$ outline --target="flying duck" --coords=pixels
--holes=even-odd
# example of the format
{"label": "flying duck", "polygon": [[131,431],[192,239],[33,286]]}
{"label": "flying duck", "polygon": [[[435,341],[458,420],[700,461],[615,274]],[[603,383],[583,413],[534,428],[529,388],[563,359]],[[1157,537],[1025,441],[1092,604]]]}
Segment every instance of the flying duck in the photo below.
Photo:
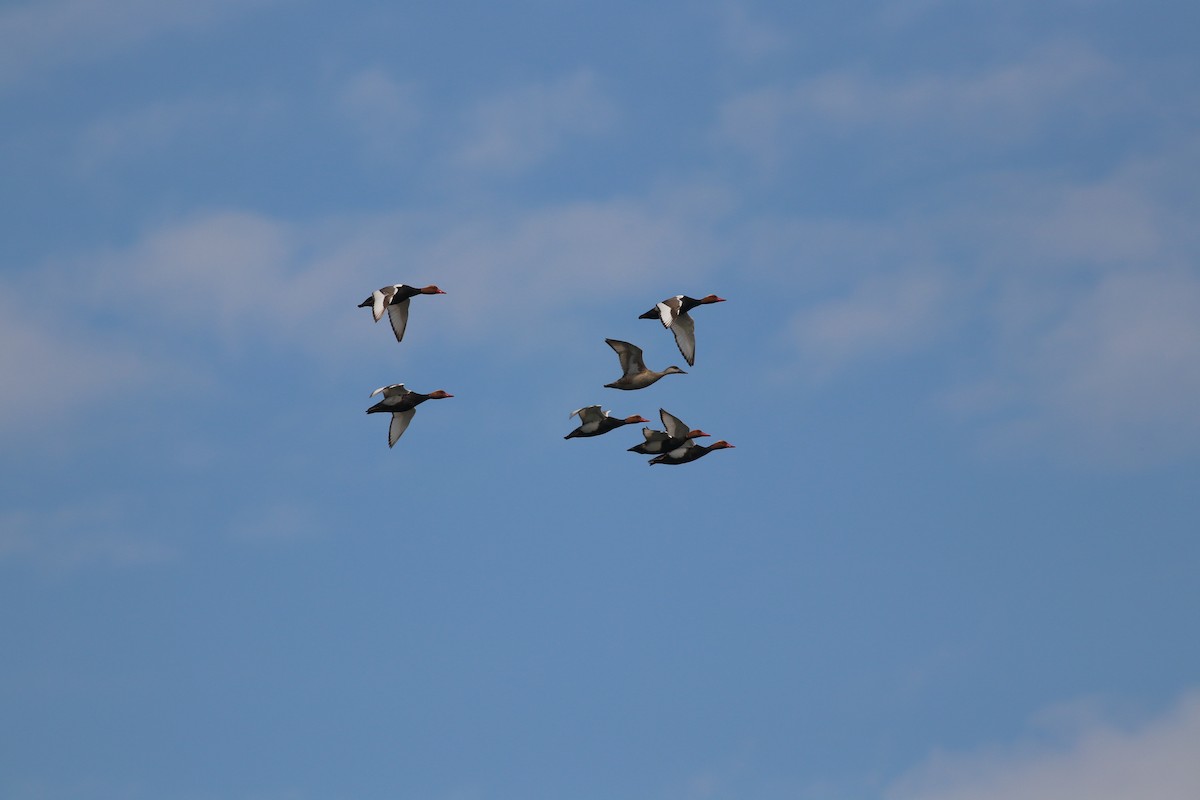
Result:
{"label": "flying duck", "polygon": [[665,299],[648,311],[639,316],[639,319],[659,319],[665,327],[673,332],[678,348],[689,366],[694,366],[695,350],[694,322],[688,312],[697,306],[726,301],[714,294],[698,299],[684,295],[680,295]]}
{"label": "flying duck", "polygon": [[397,342],[401,341],[407,324],[410,298],[420,294],[446,294],[436,286],[432,285],[421,288],[400,284],[382,287],[366,298],[358,307],[372,308],[375,323],[380,321],[386,308]]}
{"label": "flying duck", "polygon": [[605,384],[605,387],[626,390],[642,389],[656,382],[665,375],[672,374],[687,374],[677,366],[669,366],[662,373],[647,369],[644,363],[642,350],[631,343],[613,339],[605,339],[606,343],[617,353],[623,373],[622,377],[611,383]]}
{"label": "flying duck", "polygon": [[721,440],[707,446],[699,446],[688,440],[683,446],[675,450],[655,456],[649,461],[650,465],[658,464],[675,465],[687,463],[698,459],[715,450],[736,447],[726,441]]}
{"label": "flying duck", "polygon": [[564,439],[598,436],[628,424],[645,423],[650,421],[636,414],[623,419],[611,417],[609,412],[602,410],[599,404],[572,411],[569,417],[579,416],[581,422],[579,426],[564,437]]}
{"label": "flying duck", "polygon": [[392,414],[388,437],[389,447],[393,447],[405,431],[415,413],[416,406],[429,399],[446,399],[454,396],[440,389],[428,395],[407,390],[403,384],[394,384],[376,389],[371,393],[371,397],[383,393],[383,400],[366,410],[367,414],[388,412]]}
{"label": "flying duck", "polygon": [[672,415],[664,409],[660,409],[660,417],[665,430],[659,431],[647,427],[641,430],[646,441],[628,449],[631,452],[649,455],[671,452],[683,446],[685,442],[695,438],[706,437],[710,435],[698,429],[691,429],[678,418]]}

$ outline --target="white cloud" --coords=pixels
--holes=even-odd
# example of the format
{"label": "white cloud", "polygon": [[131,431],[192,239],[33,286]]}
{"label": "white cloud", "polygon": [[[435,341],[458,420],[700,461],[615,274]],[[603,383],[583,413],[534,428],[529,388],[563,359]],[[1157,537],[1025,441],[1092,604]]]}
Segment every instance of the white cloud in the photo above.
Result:
{"label": "white cloud", "polygon": [[1002,354],[997,373],[983,386],[968,387],[963,394],[955,394],[952,401],[973,411],[1006,411],[1013,416],[994,430],[998,440],[1011,445],[1039,441],[1087,461],[1140,464],[1195,452],[1200,445],[1200,277],[1191,271],[1152,269],[1107,273],[1090,289],[1073,293],[1046,330],[1027,330]]}
{"label": "white cloud", "polygon": [[887,800],[1062,800],[1075,797],[1090,800],[1189,800],[1200,797],[1200,709],[1200,695],[1190,692],[1163,716],[1135,727],[1124,728],[1094,721],[1084,725],[1063,743],[1045,743],[1044,736],[1035,741],[969,754],[935,753],[923,764],[898,780],[884,793]]}
{"label": "white cloud", "polygon": [[143,159],[150,155],[166,154],[182,141],[192,143],[203,137],[211,137],[216,131],[226,135],[232,131],[245,130],[259,123],[273,111],[274,103],[259,98],[252,102],[232,97],[195,98],[158,103],[124,112],[106,115],[89,123],[78,137],[77,150],[79,163],[86,168],[94,168],[114,160]]}
{"label": "white cloud", "polygon": [[721,8],[721,23],[720,33],[724,46],[734,54],[747,59],[758,59],[778,53],[786,49],[789,43],[789,37],[776,25],[753,18],[743,3],[728,3]]}
{"label": "white cloud", "polygon": [[979,285],[991,288],[974,299],[979,326],[989,328],[995,347],[979,365],[984,374],[949,393],[947,405],[980,422],[999,448],[1026,447],[1032,442],[1092,463],[1143,464],[1196,452],[1200,443],[1200,293],[1200,240],[1192,223],[1197,208],[1194,190],[1178,188],[1179,175],[1195,171],[1200,151],[1193,143],[1166,149],[1154,158],[1135,158],[1104,178],[1088,182],[1062,182],[1047,178],[1008,180],[1002,188],[988,187],[936,224],[940,237],[971,253],[970,267]]}
{"label": "white cloud", "polygon": [[[930,385],[930,394],[974,430],[988,447],[1007,454],[1037,452],[1095,466],[1140,467],[1200,452],[1200,240],[1194,222],[1198,199],[1193,187],[1180,182],[1200,164],[1200,143],[1184,141],[1152,155],[1133,158],[1097,179],[1075,180],[1039,173],[982,176],[955,187],[956,202],[865,220],[799,219],[755,227],[749,263],[768,265],[789,261],[806,265],[801,276],[774,271],[801,299],[801,310],[791,317],[784,335],[797,347],[796,374],[817,375],[880,355],[902,353],[941,361],[943,386]],[[951,346],[975,351],[970,361],[943,359]]]}
{"label": "white cloud", "polygon": [[[1125,169],[1096,181],[1080,182],[1040,174],[1010,175],[997,179],[981,178],[955,209],[949,210],[939,224],[947,241],[988,243],[980,252],[979,266],[997,273],[1016,273],[1025,278],[1051,278],[1081,271],[1093,273],[1154,262],[1188,261],[1196,246],[1195,236],[1189,233],[1186,207],[1168,198],[1170,193],[1159,178],[1140,174],[1141,169]],[[1193,162],[1192,158],[1171,159],[1176,170]]]}
{"label": "white cloud", "polygon": [[722,103],[715,138],[744,151],[766,163],[775,163],[819,136],[843,136],[864,131],[884,142],[907,136],[925,145],[935,142],[944,155],[946,147],[971,148],[973,152],[1029,137],[1065,108],[1086,109],[1090,114],[1111,106],[1121,94],[1114,79],[1115,69],[1098,55],[1081,46],[1062,44],[1034,51],[1021,61],[1003,64],[969,75],[939,73],[896,77],[874,75],[860,68],[831,72],[808,78],[789,86],[767,86],[743,92]]}
{"label": "white cloud", "polygon": [[460,167],[503,172],[519,172],[549,157],[570,137],[600,135],[610,130],[615,123],[617,114],[614,104],[606,97],[593,73],[584,71],[552,82],[529,85],[508,91],[482,101],[469,110],[466,117],[467,134],[454,159]]}
{"label": "white cloud", "polygon": [[850,294],[801,311],[791,320],[797,346],[808,361],[817,368],[830,369],[858,359],[886,353],[905,352],[924,344],[946,326],[952,292],[947,278],[932,271],[913,272],[870,276],[858,283]]}
{"label": "white cloud", "polygon": [[173,3],[156,0],[42,0],[0,10],[0,86],[13,84],[31,72],[101,57],[159,35],[181,30],[200,28],[276,0],[211,0],[195,3]]}
{"label": "white cloud", "polygon": [[92,275],[94,291],[116,303],[127,303],[176,324],[199,325],[232,338],[258,314],[283,322],[289,318],[286,310],[305,311],[296,307],[295,283],[289,279],[288,267],[297,243],[288,226],[251,213],[223,212],[155,230],[129,249],[86,260],[90,263],[99,262]]}
{"label": "white cloud", "polygon": [[[18,292],[12,287],[0,287],[0,375],[4,376],[4,391],[0,393],[0,436],[36,436],[44,447],[66,433],[83,397],[92,410],[145,383],[149,369],[149,362],[122,349],[119,344],[109,343],[71,320],[70,313],[76,301],[68,294],[65,300],[48,291],[40,296]],[[10,299],[22,296],[29,302],[23,305]]]}
{"label": "white cloud", "polygon": [[583,202],[543,209],[506,219],[475,220],[458,225],[428,245],[423,261],[452,277],[465,302],[457,303],[460,329],[481,331],[503,329],[517,336],[544,332],[551,319],[566,319],[574,312],[616,297],[632,294],[647,281],[701,275],[713,269],[724,249],[704,228],[709,209],[663,200],[661,206],[652,201]]}
{"label": "white cloud", "polygon": [[353,333],[330,333],[347,328],[341,322],[371,290],[390,282],[437,283],[448,292],[447,302],[430,301],[420,314],[444,317],[448,334],[462,340],[491,341],[497,329],[520,340],[543,332],[551,319],[567,319],[581,307],[630,292],[648,276],[694,276],[714,267],[724,249],[705,229],[721,198],[707,200],[700,190],[649,199],[571,204],[484,215],[396,213],[335,219],[302,227],[248,212],[218,212],[175,223],[151,232],[129,247],[78,259],[80,274],[88,274],[88,290],[114,307],[132,310],[131,321],[174,329],[167,335],[208,336],[235,347],[248,340],[273,342],[336,358],[336,344],[375,334],[368,325],[353,326]]}

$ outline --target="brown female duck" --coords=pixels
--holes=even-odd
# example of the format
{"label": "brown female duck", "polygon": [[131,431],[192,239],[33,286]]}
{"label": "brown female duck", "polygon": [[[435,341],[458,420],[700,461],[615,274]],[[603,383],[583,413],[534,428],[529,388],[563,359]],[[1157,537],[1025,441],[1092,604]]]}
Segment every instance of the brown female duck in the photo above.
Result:
{"label": "brown female duck", "polygon": [[667,374],[687,374],[677,366],[670,366],[661,372],[647,369],[644,363],[642,350],[633,344],[621,340],[607,339],[605,341],[618,355],[623,373],[622,377],[611,383],[605,384],[605,387],[626,390],[642,389],[654,383]]}

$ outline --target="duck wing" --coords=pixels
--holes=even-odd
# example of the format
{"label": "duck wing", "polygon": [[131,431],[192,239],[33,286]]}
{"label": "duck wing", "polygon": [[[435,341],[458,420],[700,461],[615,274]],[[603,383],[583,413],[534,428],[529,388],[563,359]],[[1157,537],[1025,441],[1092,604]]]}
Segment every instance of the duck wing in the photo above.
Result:
{"label": "duck wing", "polygon": [[630,343],[621,340],[605,339],[606,343],[617,353],[624,376],[640,373],[646,370],[643,358],[643,351],[638,347]]}
{"label": "duck wing", "polygon": [[409,297],[402,300],[389,304],[387,310],[390,322],[397,341],[401,341],[407,325],[410,303]]}
{"label": "duck wing", "polygon": [[377,388],[368,396],[373,397],[378,394],[382,393],[385,399],[395,396],[407,394],[408,391],[403,384],[395,384]]}
{"label": "duck wing", "polygon": [[687,439],[677,448],[672,450],[665,454],[669,459],[677,459],[685,457],[691,449],[698,447],[692,439]]}
{"label": "duck wing", "polygon": [[646,441],[636,446],[628,449],[634,452],[652,455],[662,453],[664,444],[671,438],[666,432],[659,431],[646,427],[641,430]]}
{"label": "duck wing", "polygon": [[660,409],[660,418],[668,438],[682,439],[686,439],[690,429],[683,421],[668,412],[664,409]]}
{"label": "duck wing", "polygon": [[402,436],[415,414],[415,407],[405,411],[397,412],[393,412],[388,434],[389,447],[393,447],[400,437]]}
{"label": "duck wing", "polygon": [[372,293],[372,309],[375,322],[378,322],[382,317],[391,297],[394,293],[394,287],[384,287]]}
{"label": "duck wing", "polygon": [[667,328],[671,328],[681,312],[681,307],[683,299],[682,295],[664,300],[656,305],[663,326]]}
{"label": "duck wing", "polygon": [[673,333],[678,348],[689,366],[694,366],[695,350],[694,321],[688,313],[680,313],[669,327]]}
{"label": "duck wing", "polygon": [[660,443],[672,437],[666,432],[652,429],[648,427],[641,429],[647,444]]}
{"label": "duck wing", "polygon": [[609,415],[609,412],[604,412],[599,404],[594,406],[585,407],[572,412],[569,417],[579,416],[581,424],[585,425],[589,423],[597,423]]}

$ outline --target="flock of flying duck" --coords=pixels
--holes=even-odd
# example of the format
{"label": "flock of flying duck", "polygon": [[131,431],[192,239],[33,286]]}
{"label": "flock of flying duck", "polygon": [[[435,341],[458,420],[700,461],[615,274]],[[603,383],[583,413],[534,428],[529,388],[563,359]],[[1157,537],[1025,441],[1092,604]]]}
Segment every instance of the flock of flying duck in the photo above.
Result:
{"label": "flock of flying duck", "polygon": [[[642,429],[645,441],[628,449],[632,452],[654,456],[648,463],[674,465],[688,463],[717,450],[735,447],[724,440],[705,446],[697,445],[694,439],[711,435],[697,429],[692,429],[664,409],[660,409],[660,417],[664,430]],[[698,306],[725,301],[716,294],[697,299],[684,295],[664,299],[638,318],[657,319],[673,334],[679,350],[690,367],[695,363],[694,321],[689,312]],[[382,399],[368,409],[365,413],[391,413],[388,437],[389,448],[394,446],[413,418],[417,406],[426,401],[454,397],[443,390],[425,394],[409,390],[401,383],[377,388],[370,396],[382,395]],[[398,284],[377,289],[358,306],[371,309],[376,323],[386,313],[397,341],[402,341],[408,320],[410,299],[418,295],[446,294],[434,284],[421,288]],[[671,365],[662,371],[649,370],[644,363],[642,349],[628,342],[614,339],[605,339],[619,357],[622,376],[604,387],[625,390],[644,389],[669,374],[686,374],[680,367]],[[569,417],[579,416],[580,425],[563,438],[598,436],[629,424],[650,423],[649,419],[636,415],[622,419],[613,417],[598,404],[573,411]]]}

